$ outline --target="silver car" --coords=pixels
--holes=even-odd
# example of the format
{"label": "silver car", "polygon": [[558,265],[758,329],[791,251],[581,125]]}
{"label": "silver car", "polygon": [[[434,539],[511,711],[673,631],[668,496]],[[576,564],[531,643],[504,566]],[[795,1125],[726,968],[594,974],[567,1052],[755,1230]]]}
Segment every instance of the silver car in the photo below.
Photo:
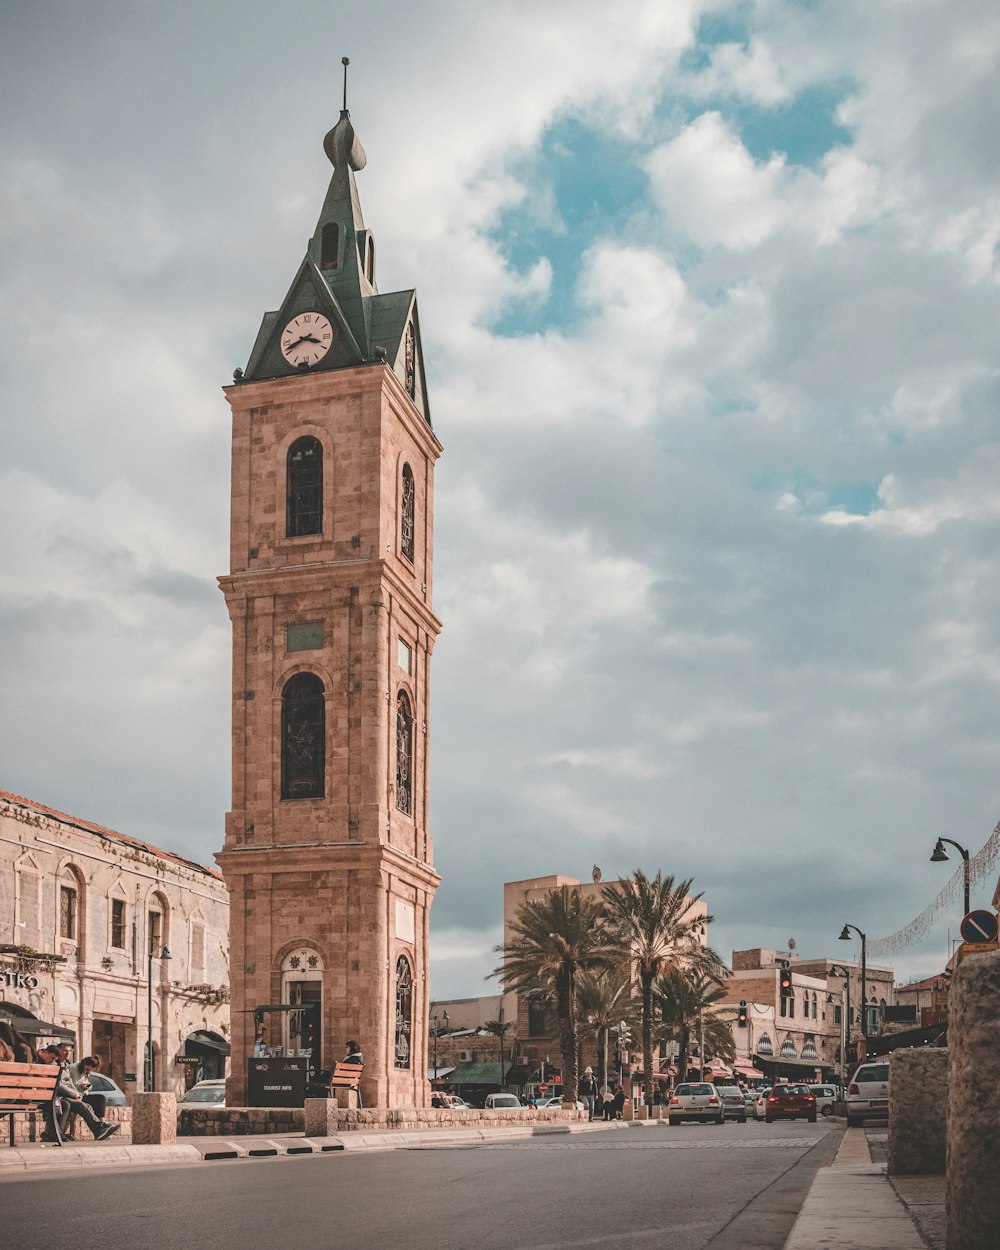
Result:
{"label": "silver car", "polygon": [[718,1092],[722,1100],[725,1117],[743,1123],[747,1121],[747,1101],[743,1092],[738,1086],[717,1086]]}
{"label": "silver car", "polygon": [[721,1097],[715,1085],[708,1083],[681,1083],[676,1086],[668,1104],[668,1120],[670,1125],[678,1125],[686,1119],[704,1121],[722,1125],[725,1121],[725,1112]]}

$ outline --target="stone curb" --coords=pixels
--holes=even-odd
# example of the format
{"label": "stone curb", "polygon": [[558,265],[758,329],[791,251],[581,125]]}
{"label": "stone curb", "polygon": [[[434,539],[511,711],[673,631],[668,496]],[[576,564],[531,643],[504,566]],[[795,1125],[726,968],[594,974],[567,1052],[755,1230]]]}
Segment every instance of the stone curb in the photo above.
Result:
{"label": "stone curb", "polygon": [[599,1131],[628,1127],[625,1123],[595,1124],[591,1123],[395,1131],[372,1134],[353,1132],[327,1138],[242,1136],[233,1138],[216,1137],[188,1138],[170,1145],[143,1145],[90,1143],[60,1147],[40,1144],[19,1148],[0,1149],[0,1175],[83,1167],[124,1166],[142,1164],[210,1162],[222,1160],[305,1156],[339,1152],[384,1151],[430,1145],[450,1145]]}

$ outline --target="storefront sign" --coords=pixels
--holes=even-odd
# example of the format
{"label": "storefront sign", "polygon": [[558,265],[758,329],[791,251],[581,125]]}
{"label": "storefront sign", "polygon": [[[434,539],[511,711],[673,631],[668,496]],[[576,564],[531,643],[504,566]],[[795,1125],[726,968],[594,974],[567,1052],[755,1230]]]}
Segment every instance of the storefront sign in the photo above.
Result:
{"label": "storefront sign", "polygon": [[39,986],[39,978],[34,975],[15,972],[11,970],[0,970],[0,986],[30,990],[37,990]]}

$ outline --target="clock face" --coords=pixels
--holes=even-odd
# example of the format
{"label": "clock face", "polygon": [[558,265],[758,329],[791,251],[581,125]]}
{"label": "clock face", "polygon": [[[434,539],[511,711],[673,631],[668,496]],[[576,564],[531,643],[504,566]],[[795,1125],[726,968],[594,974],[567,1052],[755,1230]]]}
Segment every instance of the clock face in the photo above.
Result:
{"label": "clock face", "polygon": [[280,345],[282,354],[288,363],[295,366],[316,364],[325,356],[332,344],[333,338],[333,327],[326,317],[318,313],[302,313],[288,322],[281,335]]}

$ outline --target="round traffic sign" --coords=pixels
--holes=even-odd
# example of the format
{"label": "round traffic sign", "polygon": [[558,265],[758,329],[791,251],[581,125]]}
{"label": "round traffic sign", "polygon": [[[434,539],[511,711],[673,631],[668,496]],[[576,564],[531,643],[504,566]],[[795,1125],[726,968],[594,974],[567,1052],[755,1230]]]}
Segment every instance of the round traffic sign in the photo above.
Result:
{"label": "round traffic sign", "polygon": [[960,929],[963,939],[969,943],[991,942],[997,939],[998,933],[998,923],[997,916],[991,911],[984,909],[977,909],[968,913],[961,923]]}

